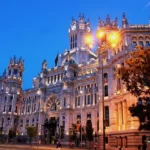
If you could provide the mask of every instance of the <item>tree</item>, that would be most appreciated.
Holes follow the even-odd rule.
[[[89,147],[90,149],[90,144],[93,139],[93,131],[92,124],[91,120],[87,120],[86,125],[86,135],[87,139],[89,142]]]
[[[126,60],[125,61],[125,65],[123,65],[117,70],[117,74],[119,74],[119,76],[123,81],[126,86],[128,91],[131,92],[132,95],[136,96],[138,100],[137,103],[132,105],[129,109],[130,112],[133,117],[138,117],[140,123],[139,130],[145,129],[143,130],[150,130],[150,46],[149,48],[145,48],[138,46],[135,51],[134,51],[130,53],[130,57]]]
[[[16,131],[11,128],[9,131],[8,136],[11,141],[15,136],[16,138]]]
[[[76,124],[72,124],[72,126],[69,130],[69,140],[72,141],[76,142],[77,136],[77,128]]]
[[[30,144],[32,142],[32,138],[36,136],[37,134],[37,128],[32,126],[28,126],[30,127],[26,127],[27,133],[27,134],[30,138]]]

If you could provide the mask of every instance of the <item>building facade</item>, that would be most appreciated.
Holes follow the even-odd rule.
[[[70,48],[62,54],[58,54],[55,60],[55,68],[47,68],[47,60],[43,61],[41,70],[38,76],[33,79],[33,87],[30,89],[22,90],[22,86],[24,66],[24,62],[21,58],[17,59],[16,57],[10,59],[8,67],[0,77],[0,127],[3,134],[8,134],[9,128],[15,128],[19,135],[26,136],[26,126],[36,126],[38,129],[38,135],[44,135],[45,133],[43,124],[47,120],[56,120],[56,127],[54,128],[53,135],[60,132],[59,128],[63,125],[64,129],[65,135],[69,135],[69,130],[72,126],[72,123],[76,124],[77,122],[85,126],[87,119],[91,119],[94,131],[95,132],[99,133],[99,145],[102,146],[102,104],[101,100],[102,94],[102,75],[104,78],[104,88],[105,114],[106,136],[106,148],[110,150],[118,149],[121,146],[123,150],[133,150],[137,149],[138,145],[142,145],[142,136],[146,135],[150,137],[150,133],[138,130],[139,123],[137,118],[132,117],[128,109],[133,103],[136,103],[137,99],[128,92],[120,79],[116,78],[115,72],[118,66],[124,65],[124,61],[128,56],[129,52],[135,49],[136,45],[146,46],[146,47],[150,46],[150,24],[144,25],[130,25],[124,13],[122,19],[122,27],[118,28],[118,19],[116,18],[111,21],[109,16],[107,16],[105,21],[99,19],[98,24],[98,29],[105,28],[108,35],[113,30],[119,31],[121,36],[121,40],[118,46],[113,49],[109,48],[105,50],[105,56],[102,57],[98,51],[94,52],[87,46],[84,39],[87,34],[92,32],[89,20],[85,20],[83,15],[79,16],[78,20],[73,19],[69,29],[69,38]],[[102,72],[102,60],[103,62],[103,75]]]

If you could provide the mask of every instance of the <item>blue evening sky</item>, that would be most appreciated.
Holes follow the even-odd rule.
[[[18,57],[22,56],[25,61],[25,68],[23,80],[23,89],[30,88],[32,87],[32,78],[38,75],[41,69],[41,64],[44,59],[46,59],[48,63],[48,67],[50,68],[54,66],[54,62],[57,52],[62,53],[65,49],[69,47],[68,38],[68,29],[70,25],[72,16],[75,18],[78,18],[79,13],[84,13],[85,17],[89,17],[90,19],[93,30],[96,30],[97,26],[98,17],[105,19],[106,15],[109,14],[111,18],[118,17],[119,21],[121,22],[122,13],[125,12],[128,19],[129,23],[134,24],[148,24],[150,15],[150,0],[85,0],[23,0],[0,0],[0,75],[3,71],[8,65],[10,57],[15,55]]]

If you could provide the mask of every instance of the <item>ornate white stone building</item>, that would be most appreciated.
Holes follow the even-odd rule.
[[[60,125],[65,126],[65,134],[69,135],[69,129],[73,123],[77,123],[80,119],[82,124],[85,127],[87,119],[91,119],[94,130],[94,132],[100,132],[100,143],[101,145],[102,121],[102,114],[101,95],[102,91],[101,56],[98,52],[94,52],[90,49],[88,49],[85,43],[84,38],[86,34],[92,32],[89,20],[85,20],[83,15],[77,20],[73,19],[69,31],[70,48],[62,54],[58,54],[55,60],[56,67],[52,68],[47,68],[47,63],[45,59],[43,62],[41,71],[37,77],[33,79],[33,87],[30,89],[22,90],[22,79],[24,68],[24,61],[21,59],[11,58],[7,69],[0,78],[0,126],[3,133],[7,135],[9,128],[15,128],[20,135],[26,135],[26,126],[37,126],[39,136],[44,134],[43,124],[46,119],[53,119],[57,120],[57,126],[53,134],[57,132]],[[136,45],[150,46],[150,24],[144,25],[132,25],[128,24],[128,20],[123,13],[122,22],[122,27],[118,28],[118,19],[111,21],[108,15],[105,22],[99,19],[98,24],[98,28],[106,28],[107,35],[113,30],[119,30],[121,37],[120,45],[114,49],[107,49],[105,53],[103,64],[104,88],[105,114],[106,132],[106,145],[107,149],[112,150],[118,149],[119,146],[123,147],[123,150],[135,150],[140,143],[142,146],[142,135],[150,135],[148,132],[138,132],[138,119],[131,117],[128,108],[137,101],[126,89],[121,80],[115,77],[115,71],[118,66],[124,64],[124,60],[128,55],[131,50],[134,50]]]

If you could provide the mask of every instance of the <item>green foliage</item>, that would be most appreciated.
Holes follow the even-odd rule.
[[[92,141],[93,139],[93,131],[92,124],[91,120],[87,120],[86,125],[86,136],[88,141]]]
[[[138,117],[140,123],[139,130],[150,130],[150,87],[150,47],[148,48],[137,47],[137,50],[132,52],[131,53],[129,58],[125,61],[125,65],[118,69],[117,73],[118,73],[126,86],[128,91],[132,94],[137,97],[138,101],[137,103],[132,105],[129,109],[130,112],[133,117]]]
[[[31,138],[36,136],[37,135],[37,131],[36,127],[30,126],[28,127],[26,127],[27,133],[28,136],[31,137]]]
[[[76,124],[72,124],[72,126],[69,130],[69,139],[72,141],[76,140],[77,136],[77,129],[76,131],[77,127]]]

